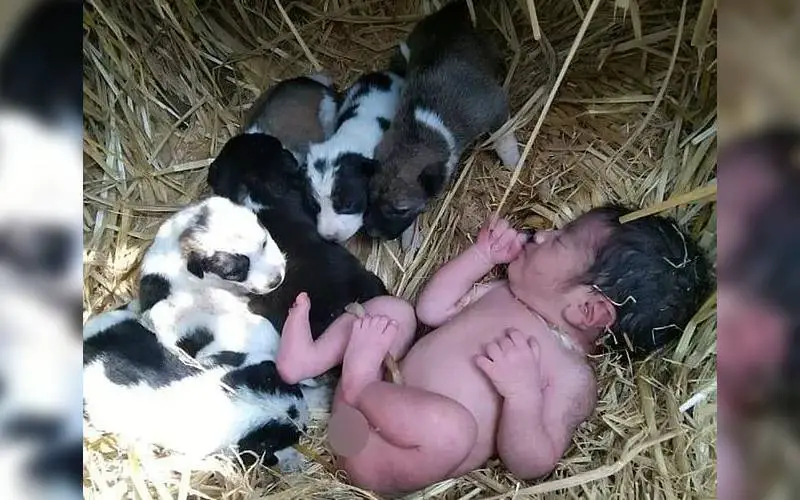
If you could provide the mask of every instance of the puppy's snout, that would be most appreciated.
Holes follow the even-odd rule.
[[[277,288],[284,282],[285,278],[285,270],[281,270],[279,274],[277,274],[270,279],[268,283],[268,288],[273,290]]]

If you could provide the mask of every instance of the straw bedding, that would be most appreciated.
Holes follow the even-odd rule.
[[[514,116],[509,123],[528,152],[518,176],[512,177],[483,142],[465,156],[455,186],[421,218],[425,239],[415,255],[403,255],[396,243],[353,242],[350,246],[399,295],[412,300],[436,267],[466,246],[487,214],[499,210],[521,227],[551,228],[604,201],[618,201],[676,216],[715,258],[716,50],[713,1],[562,0],[547,2],[474,0],[474,7],[490,11],[494,31],[508,58],[507,86]],[[87,316],[125,302],[134,293],[137,262],[164,216],[204,194],[207,167],[228,136],[235,133],[244,111],[262,90],[283,78],[325,69],[341,88],[363,72],[385,64],[391,50],[420,17],[441,3],[428,0],[287,2],[159,0],[144,2],[89,0],[85,15],[85,270],[84,309]],[[541,482],[518,483],[497,462],[459,479],[446,481],[410,497],[481,498],[531,495],[544,498],[697,498],[714,496],[715,426],[714,388],[716,320],[714,296],[709,298],[674,348],[639,363],[611,353],[596,358],[601,394],[595,415],[576,432],[573,445],[552,475]],[[229,460],[213,456],[199,464],[100,434],[86,424],[85,489],[88,498],[140,497],[145,498],[346,498],[375,496],[353,488],[329,467],[330,454],[324,449],[324,415],[319,415],[302,447],[315,461],[305,474],[280,475],[262,467],[244,472]],[[691,398],[696,404],[687,412],[679,408]]]

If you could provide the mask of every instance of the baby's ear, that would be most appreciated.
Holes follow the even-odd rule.
[[[587,326],[601,329],[610,328],[616,322],[617,310],[613,303],[603,295],[598,293],[593,293],[590,297],[586,304],[584,321]]]

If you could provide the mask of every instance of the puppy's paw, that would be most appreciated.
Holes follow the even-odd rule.
[[[510,169],[514,170],[520,159],[520,151],[516,136],[513,132],[508,132],[500,137],[494,142],[493,147],[502,161],[503,165]]]
[[[418,222],[416,220],[401,234],[401,249],[407,254],[415,254],[421,245],[422,237]]]
[[[302,471],[306,462],[305,457],[291,446],[273,453],[278,460],[277,468],[283,473],[290,473]]]
[[[305,386],[301,385],[300,389],[302,393],[310,414],[315,418],[330,412],[333,400],[334,391],[331,386],[324,384],[320,384],[315,387]]]

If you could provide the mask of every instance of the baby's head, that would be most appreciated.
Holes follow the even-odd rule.
[[[521,300],[547,310],[551,320],[565,323],[574,331],[580,332],[586,343],[591,343],[606,331],[611,330],[620,344],[641,352],[650,352],[678,337],[709,291],[708,263],[697,244],[679,230],[674,221],[664,217],[650,216],[621,224],[618,218],[630,211],[620,206],[608,206],[594,209],[579,217],[560,230],[542,231],[535,234],[517,259],[509,265],[508,273],[510,288]]]

